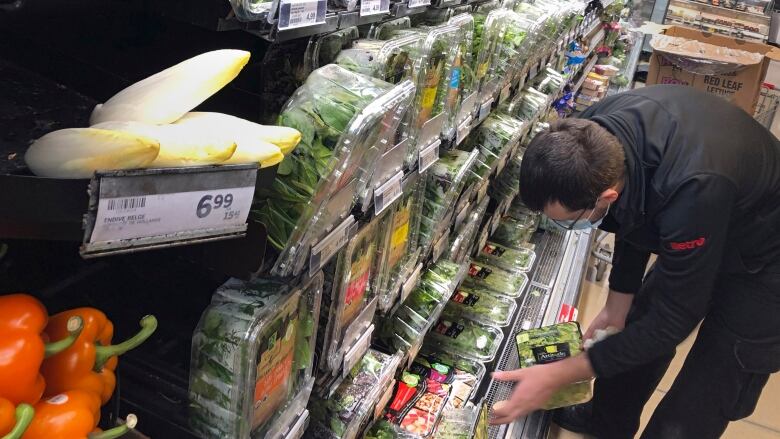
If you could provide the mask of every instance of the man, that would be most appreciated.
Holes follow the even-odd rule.
[[[684,86],[653,86],[609,97],[574,119],[560,120],[532,140],[523,158],[520,186],[522,199],[529,208],[542,211],[565,229],[597,227],[617,233],[608,300],[583,337],[589,339],[595,330],[612,326],[623,331],[596,344],[585,353],[561,361],[519,370],[494,373],[496,379],[517,382],[511,399],[493,406],[493,423],[507,423],[540,407],[562,385],[596,376],[592,402],[556,412],[556,419],[565,427],[603,439],[632,439],[638,430],[641,411],[673,358],[676,346],[690,334],[703,319],[698,335],[679,375],[653,415],[641,438],[718,438],[730,422],[750,415],[770,374],[780,370],[780,141],[742,110],[717,97]],[[651,253],[659,255],[653,269],[642,279]]]

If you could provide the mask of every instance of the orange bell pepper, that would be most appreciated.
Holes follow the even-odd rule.
[[[96,428],[100,418],[100,400],[98,395],[85,391],[75,390],[63,393],[41,401],[35,405],[35,416],[21,439],[108,439],[120,437],[135,427],[136,419],[134,415],[128,415],[126,424],[114,428],[103,432]]]
[[[82,319],[73,314],[63,322],[63,331],[55,338],[58,342],[46,344],[41,336],[49,318],[43,304],[33,297],[25,294],[11,294],[0,297],[0,360],[0,397],[9,400],[11,404],[18,405],[23,403],[34,404],[40,399],[45,387],[44,377],[38,372],[45,357],[61,352],[73,344],[82,328]]]
[[[34,414],[34,410],[32,406],[28,404],[20,404],[17,408],[7,399],[0,398],[0,439],[19,439],[25,431],[32,419]]]
[[[101,311],[93,308],[80,308],[60,313],[51,317],[45,331],[51,338],[57,338],[66,332],[66,322],[73,316],[80,316],[84,321],[84,328],[75,343],[67,349],[46,359],[40,370],[46,380],[45,396],[49,396],[72,390],[84,390],[98,395],[102,404],[108,402],[115,388],[116,383],[115,370],[118,361],[116,356],[135,348],[152,335],[158,326],[155,316],[146,316],[140,321],[141,329],[136,335],[117,345],[111,345],[113,334],[113,325]]]

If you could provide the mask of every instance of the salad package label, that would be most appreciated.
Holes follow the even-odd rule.
[[[506,250],[505,248],[497,245],[489,243],[485,245],[483,249],[483,253],[486,253],[493,256],[500,257],[503,255]]]
[[[488,267],[478,265],[471,263],[469,270],[469,276],[479,279],[485,280],[493,271]]]
[[[545,364],[561,360],[571,356],[569,346],[567,343],[557,343],[549,345],[533,347],[532,350],[534,356],[536,360],[536,364]]]
[[[464,326],[453,322],[447,321],[439,321],[439,323],[435,326],[434,331],[445,336],[453,338],[457,338],[464,330]]]
[[[478,303],[480,296],[473,292],[469,292],[461,288],[455,291],[455,292],[451,298],[451,301],[468,306],[472,307]]]

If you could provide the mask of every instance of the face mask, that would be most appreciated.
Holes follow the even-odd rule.
[[[565,229],[570,230],[582,230],[599,227],[599,226],[607,215],[608,214],[610,205],[608,204],[606,211],[603,216],[597,220],[591,222],[590,215],[588,218],[576,220],[565,220],[555,221],[559,226]],[[592,210],[591,215],[594,214]]]

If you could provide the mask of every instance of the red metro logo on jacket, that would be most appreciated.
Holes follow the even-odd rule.
[[[700,237],[700,238],[693,240],[682,242],[670,242],[669,246],[671,250],[676,251],[691,250],[696,248],[703,247],[706,243],[705,237]]]

